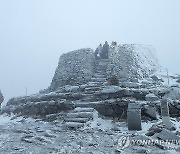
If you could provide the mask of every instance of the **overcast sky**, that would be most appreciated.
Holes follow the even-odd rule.
[[[133,43],[153,45],[155,47],[157,56],[164,67],[167,67],[170,72],[175,73],[180,73],[180,0],[0,0],[0,88],[6,99],[6,100],[14,96],[18,96],[25,95],[25,89],[28,88],[28,94],[35,93],[42,89],[47,88],[50,84],[58,63],[58,60],[61,54],[76,49],[88,47],[95,49],[100,42],[116,40],[119,43]]]

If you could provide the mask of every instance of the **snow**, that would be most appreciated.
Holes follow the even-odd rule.
[[[0,125],[2,125],[12,122],[16,122],[17,118],[16,120],[12,120],[10,119],[14,116],[8,116],[5,114],[1,115],[0,116]]]
[[[0,125],[4,125],[10,123],[17,123],[25,118],[22,117],[17,117],[13,114],[9,115],[7,114],[3,114],[1,115],[0,116]],[[26,118],[26,122],[30,122],[35,121],[34,119],[29,117],[30,118]]]
[[[133,52],[135,53],[135,57],[139,63],[140,67],[145,70],[151,72],[149,73],[159,70],[161,70],[161,66],[160,66],[157,58],[156,57],[156,53],[154,48],[152,47],[154,46],[148,45],[138,45],[136,44],[132,46],[134,47]]]

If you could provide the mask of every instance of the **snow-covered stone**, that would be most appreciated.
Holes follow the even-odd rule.
[[[93,75],[94,71],[94,65],[95,61],[94,57],[93,50],[89,48],[84,48],[86,49],[82,49],[70,52],[67,53],[62,55],[59,60],[59,63],[52,81],[50,88],[51,90],[55,90],[59,87],[66,85],[74,85],[86,83],[90,80]]]
[[[140,88],[140,84],[136,82],[124,82],[120,83],[120,86],[123,87],[136,88]]]
[[[125,79],[130,80],[134,78],[141,79],[147,77],[155,72],[160,69],[161,69],[161,67],[158,63],[158,61],[156,57],[155,56],[155,49],[151,46],[144,45],[130,44],[122,44],[124,45],[120,45],[114,49],[112,49],[110,50],[109,59],[108,74],[108,76],[115,75],[120,79],[123,78],[127,78]]]
[[[178,87],[172,87],[169,89],[169,93],[168,93],[163,97],[166,98],[174,100],[180,100],[180,88]]]
[[[170,140],[172,141],[175,140],[173,141],[178,140],[176,141],[180,140],[180,137],[178,136],[174,133],[168,130],[164,129],[157,135],[157,139],[158,138],[162,140],[167,140],[171,141]]]
[[[149,94],[148,94],[145,96],[146,100],[146,101],[150,101],[150,102],[159,100],[159,99],[155,94],[151,93]]]
[[[62,111],[66,111],[74,108],[74,104],[65,100],[60,100],[56,101],[50,101],[32,102],[28,102],[24,104],[14,105],[12,104],[7,106],[3,108],[1,112],[4,113],[10,113],[19,114],[19,113],[23,115],[29,115],[34,117],[35,116],[44,116],[50,114],[60,113]]]
[[[80,87],[78,86],[74,86],[66,85],[64,88],[65,91],[68,92],[73,92],[74,93],[80,91]]]
[[[157,113],[155,107],[149,106],[145,109],[145,114],[152,119],[155,120],[157,119]]]

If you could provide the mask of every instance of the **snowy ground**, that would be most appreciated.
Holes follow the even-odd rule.
[[[129,135],[135,137],[144,137],[144,135],[151,126],[158,121],[148,122],[150,123],[143,122],[142,124],[143,130],[138,132],[130,131],[127,130],[127,126],[125,121],[117,122],[110,120],[106,120],[99,118],[97,118],[86,126],[85,128],[77,130],[63,130],[61,126],[62,121],[61,120],[54,122],[45,122],[41,120],[28,118],[19,117],[14,119],[13,116],[1,115],[0,118],[0,154],[43,154],[47,153],[58,154],[77,154],[81,153],[98,154],[116,154],[120,153],[117,149],[118,149],[118,139],[123,135]],[[169,152],[173,154],[178,152],[170,148],[166,150],[162,150],[155,146],[140,146],[130,145],[130,146],[121,151],[121,153],[157,153],[161,154]]]

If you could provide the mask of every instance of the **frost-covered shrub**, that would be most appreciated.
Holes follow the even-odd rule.
[[[72,51],[68,53],[62,55],[59,60],[59,63],[52,81],[50,88],[51,90],[55,90],[60,87],[67,85],[73,85],[82,84],[88,82],[91,78],[94,73],[94,57],[93,50],[88,48],[84,48],[86,49],[75,50],[77,51]]]

